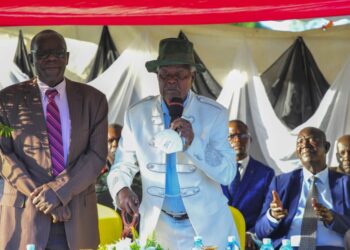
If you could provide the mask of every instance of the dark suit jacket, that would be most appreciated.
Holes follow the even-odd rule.
[[[274,170],[260,162],[250,157],[245,173],[239,187],[238,191],[235,193],[235,197],[232,197],[229,191],[229,186],[222,186],[223,191],[226,196],[229,200],[228,204],[240,210],[245,218],[247,231],[254,231],[254,228],[256,221],[260,214],[262,206],[264,202],[269,186],[274,175]]]
[[[71,220],[65,223],[65,229],[68,243],[71,249],[96,249],[99,243],[96,200],[94,184],[98,175],[106,160],[107,154],[107,118],[108,108],[106,98],[102,93],[87,85],[66,80],[66,89],[71,122],[71,140],[66,169],[54,179],[51,173],[51,160],[48,137],[41,99],[40,91],[35,79],[29,81],[13,85],[0,91],[0,122],[10,126],[14,129],[11,138],[0,138],[0,173],[5,181],[3,196],[1,200],[0,223],[0,249],[25,249],[26,244],[32,243],[36,245],[36,249],[44,249],[48,240],[51,223],[50,216],[37,211],[28,197],[35,188],[46,183],[54,190],[64,206],[68,206],[71,212]]]
[[[256,234],[261,239],[265,237],[268,237],[272,239],[274,247],[276,247],[280,245],[283,238],[285,238],[288,233],[291,224],[296,212],[300,197],[302,187],[303,177],[302,170],[298,168],[298,170],[275,177],[272,181],[260,216],[255,227]],[[329,183],[334,207],[332,211],[334,215],[334,223],[329,228],[343,236],[350,227],[350,177],[333,171],[329,171]],[[277,190],[283,204],[283,207],[288,209],[288,214],[279,224],[277,228],[273,228],[267,218],[266,213],[269,209],[272,198],[271,190]]]

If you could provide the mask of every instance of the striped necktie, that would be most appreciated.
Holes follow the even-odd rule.
[[[48,133],[50,149],[51,152],[52,170],[53,175],[56,176],[64,170],[65,161],[64,160],[64,154],[62,136],[62,132],[60,114],[58,107],[54,99],[58,93],[56,89],[50,89],[45,92],[48,99],[48,103],[46,109],[47,113],[46,118],[46,124]]]
[[[304,213],[302,220],[301,231],[301,237],[299,250],[315,250],[316,248],[316,243],[317,223],[317,216],[312,206],[312,198],[316,199],[317,201],[318,196],[318,192],[317,188],[315,184],[317,180],[317,177],[313,176],[311,178],[311,183],[306,202]]]

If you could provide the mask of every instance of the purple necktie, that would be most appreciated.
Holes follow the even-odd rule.
[[[48,98],[48,103],[46,109],[47,113],[46,118],[46,123],[48,134],[51,154],[52,166],[52,172],[55,177],[64,170],[64,154],[62,138],[62,130],[61,126],[60,113],[57,105],[54,99],[58,93],[56,89],[51,90],[47,90],[45,94]]]

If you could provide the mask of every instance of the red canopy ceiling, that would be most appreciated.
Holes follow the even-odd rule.
[[[350,14],[350,0],[239,0],[151,0],[75,0],[62,1],[42,0],[2,0],[0,3],[0,26],[46,25],[149,25],[198,24],[212,24],[272,20],[298,19],[333,16],[341,16]]]

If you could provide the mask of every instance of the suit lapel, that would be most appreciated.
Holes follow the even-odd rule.
[[[40,91],[37,82],[36,78],[35,77],[29,85],[30,87],[26,89],[24,95],[23,94],[24,99],[29,111],[31,118],[32,121],[35,122],[35,125],[37,133],[36,135],[40,140],[42,143],[48,145],[48,137],[46,125],[46,122],[43,110],[43,106]]]
[[[192,114],[196,113],[193,110],[196,105],[195,104],[196,99],[195,98],[194,93],[193,95],[192,91],[189,91],[188,98],[187,102],[184,108],[184,110],[182,116],[183,118],[187,120],[194,126],[195,119],[193,115]]]
[[[80,145],[76,142],[79,142],[79,130],[80,124],[82,120],[80,118],[82,114],[83,109],[83,105],[82,96],[78,91],[75,86],[75,84],[70,81],[71,80],[66,79],[66,91],[69,110],[70,119],[71,123],[70,140],[68,157],[66,166],[69,167],[71,161],[73,156],[76,151],[76,147]]]
[[[337,176],[336,177],[337,174],[332,171],[329,171],[329,182],[331,193],[334,209],[337,213],[344,214],[343,199],[342,195],[343,193],[343,187],[342,183],[341,178],[336,178]]]
[[[156,134],[161,131],[165,129],[164,117],[162,107],[161,108],[162,97],[160,96],[158,96],[154,102],[153,104],[152,111],[152,115],[151,119],[152,119],[153,134]]]
[[[253,162],[252,158],[250,158],[246,168],[245,172],[241,181],[237,192],[236,193],[234,200],[235,205],[238,204],[242,195],[248,187],[254,177],[254,175],[256,171],[253,166]],[[256,190],[252,190],[250,191],[254,191]]]
[[[283,204],[286,204],[286,208],[288,208],[288,216],[290,220],[290,224],[291,223],[294,217],[297,210],[300,197],[303,180],[303,175],[301,170],[300,170],[294,173],[291,178],[292,178],[287,189],[288,190],[284,200],[283,198],[282,200]],[[291,198],[289,205],[288,202],[290,198],[288,197],[292,197]]]
[[[46,122],[44,114],[42,100],[40,90],[37,83],[37,79],[35,78],[29,82],[28,87],[24,89],[23,94],[24,102],[28,108],[29,120],[31,122],[23,123],[22,124],[23,127],[28,127],[23,131],[28,131],[31,135],[37,137],[41,145],[41,150],[44,150],[47,157],[46,159],[46,163],[41,165],[45,169],[51,169],[51,154],[49,146],[49,142],[47,130],[46,126]]]

